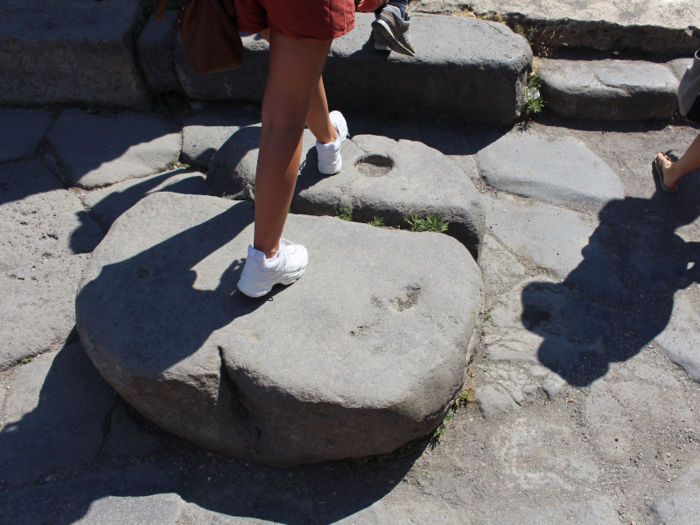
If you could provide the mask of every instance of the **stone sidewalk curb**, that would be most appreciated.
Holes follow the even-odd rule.
[[[336,108],[341,110],[361,107],[364,111],[385,114],[418,114],[433,118],[461,119],[508,124],[515,122],[523,113],[523,97],[533,53],[524,39],[502,24],[466,18],[418,15],[413,18],[412,39],[418,51],[415,58],[374,51],[371,26],[374,15],[357,13],[355,30],[333,42],[324,73],[324,81],[329,101]],[[189,63],[180,38],[174,40],[173,56],[180,83],[190,99],[262,102],[268,67],[268,47],[265,41],[255,35],[242,38],[246,52],[243,66],[237,70],[207,75],[197,75]]]

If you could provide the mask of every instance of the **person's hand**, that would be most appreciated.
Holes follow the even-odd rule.
[[[388,0],[360,0],[356,5],[356,11],[365,12],[372,12],[388,2]]]

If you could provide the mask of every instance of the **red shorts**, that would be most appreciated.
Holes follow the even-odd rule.
[[[234,0],[237,18],[237,24],[239,31],[250,33],[258,33],[268,28],[273,31],[295,39],[303,39],[328,40],[337,38],[347,33],[355,27],[355,9],[354,0]]]

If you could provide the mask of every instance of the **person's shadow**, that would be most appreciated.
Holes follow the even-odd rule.
[[[675,292],[700,280],[700,243],[684,241],[676,232],[676,228],[693,223],[700,215],[700,203],[697,198],[700,188],[700,179],[689,176],[682,181],[680,192],[671,196],[663,193],[659,187],[651,199],[630,197],[608,203],[599,213],[600,223],[582,252],[584,259],[561,283],[531,283],[522,292],[523,311],[522,322],[527,329],[543,337],[538,354],[541,363],[560,375],[571,385],[586,386],[607,373],[610,363],[624,361],[632,357],[664,330],[671,317]]]

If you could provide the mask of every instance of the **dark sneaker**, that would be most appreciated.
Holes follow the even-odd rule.
[[[407,13],[403,19],[400,10],[397,6],[388,5],[383,8],[380,14],[372,24],[375,34],[379,34],[384,39],[385,43],[392,50],[398,53],[410,56],[415,56],[415,49],[411,42],[409,31],[410,23],[410,19]]]

